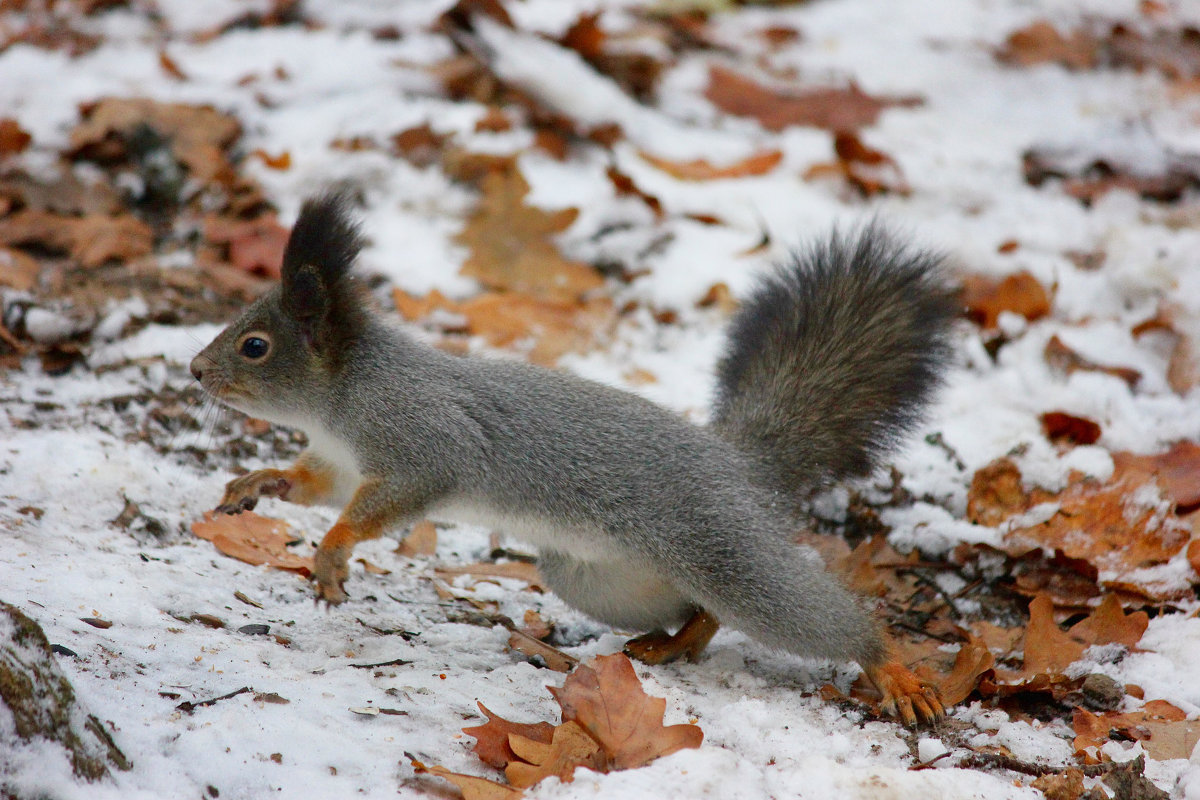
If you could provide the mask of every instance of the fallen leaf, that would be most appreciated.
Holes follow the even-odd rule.
[[[1002,62],[1017,66],[1025,67],[1046,63],[1058,63],[1075,70],[1091,69],[1099,62],[1101,44],[1092,34],[1078,30],[1064,35],[1052,24],[1043,20],[1038,20],[1008,36],[1003,47],[997,51],[996,56]]]
[[[949,707],[957,705],[965,700],[978,685],[982,676],[994,667],[995,659],[987,646],[978,641],[970,640],[961,645],[950,673],[936,681],[943,706]]]
[[[19,250],[0,246],[0,285],[22,291],[32,290],[36,284],[40,269],[39,261]]]
[[[158,56],[159,65],[166,74],[173,79],[179,81],[187,81],[188,77],[174,60],[170,56],[165,49],[159,49]]]
[[[1098,424],[1086,418],[1072,415],[1062,412],[1047,412],[1040,415],[1040,420],[1044,434],[1052,441],[1068,441],[1074,444],[1087,445],[1094,444],[1101,437],[1101,429]]]
[[[582,262],[564,259],[550,237],[568,228],[578,215],[578,210],[573,208],[547,212],[523,203],[530,188],[518,169],[491,173],[483,178],[480,204],[455,240],[471,251],[461,270],[462,274],[476,279],[488,288],[514,291],[538,298],[567,302],[579,301],[584,294],[603,287],[604,281],[598,272]]]
[[[578,666],[578,659],[520,630],[512,630],[508,643],[509,647],[528,656],[540,658],[544,662],[546,667],[557,672],[567,673]]]
[[[524,613],[520,630],[523,633],[535,639],[544,640],[548,638],[553,631],[553,625],[544,620],[540,614],[535,610],[531,609],[527,609]]]
[[[696,726],[686,724],[663,726],[666,700],[646,695],[628,658],[622,654],[597,657],[568,676],[561,689],[549,688],[560,705],[564,722],[576,722],[602,747],[609,769],[635,769],[679,749],[700,747],[704,733]]]
[[[266,214],[252,220],[244,220],[225,217],[210,216],[205,220],[203,234],[208,242],[226,249],[228,262],[242,270],[272,279],[279,279],[284,250],[290,234],[288,229],[279,224],[274,214]]]
[[[192,177],[200,182],[231,181],[234,171],[225,153],[241,133],[241,126],[235,118],[206,105],[164,103],[144,98],[106,98],[84,109],[84,120],[71,132],[69,153],[72,157],[107,162],[123,160],[127,157],[126,143],[140,127],[147,126],[169,141],[172,155],[192,173]]]
[[[524,796],[520,790],[479,777],[452,772],[440,766],[428,766],[406,753],[415,772],[433,774],[454,784],[462,793],[464,800],[519,800]]]
[[[397,546],[394,553],[408,557],[434,555],[436,551],[438,536],[436,526],[430,520],[423,520],[413,525],[411,531]]]
[[[803,173],[806,180],[833,177],[842,178],[865,197],[884,193],[909,194],[911,190],[897,162],[884,152],[867,146],[854,132],[839,131],[834,133],[834,148],[837,161],[833,163],[817,163]]]
[[[1023,488],[1019,469],[1009,459],[1000,459],[977,472],[968,495],[968,520],[993,527],[1045,503],[1049,517],[1026,524],[1014,524],[1003,533],[1004,550],[1015,557],[1040,548],[1106,573],[1102,586],[1137,592],[1150,599],[1167,599],[1178,594],[1178,589],[1156,583],[1138,570],[1165,563],[1186,547],[1192,534],[1186,522],[1162,509],[1162,500],[1193,499],[1196,476],[1182,466],[1200,454],[1192,445],[1178,445],[1167,453],[1149,457],[1123,453],[1113,453],[1114,472],[1106,483],[1078,475],[1060,492]],[[1173,494],[1162,486],[1173,457],[1178,459],[1180,477]]]
[[[1148,626],[1149,617],[1145,611],[1136,611],[1125,615],[1120,600],[1114,595],[1108,594],[1091,614],[1071,627],[1068,632],[1071,637],[1087,645],[1120,644],[1132,649],[1141,638]]]
[[[765,129],[777,132],[794,125],[816,127],[834,131],[847,131],[873,124],[883,110],[892,107],[910,107],[922,104],[922,100],[914,97],[879,98],[866,94],[853,81],[845,88],[814,88],[796,92],[788,92],[765,87],[750,79],[720,66],[711,66],[705,97],[722,111],[733,115],[754,117]]]
[[[662,219],[663,212],[661,201],[655,196],[647,193],[638,187],[631,177],[620,171],[614,166],[610,165],[606,170],[606,174],[618,195],[636,197],[648,206],[656,217]]]
[[[529,723],[516,723],[505,719],[491,711],[478,700],[477,705],[488,721],[482,725],[463,728],[462,732],[476,739],[474,751],[480,759],[491,766],[503,769],[517,757],[509,744],[509,734],[516,734],[527,740],[548,744],[552,741],[555,726],[545,722]]]
[[[449,312],[439,320],[444,331],[480,336],[492,347],[519,349],[533,363],[552,367],[566,352],[584,352],[593,346],[599,334],[607,329],[616,314],[608,298],[594,298],[582,303],[563,302],[510,292],[486,292],[464,301],[452,301],[435,290],[423,298],[417,298],[396,288],[392,297],[401,315],[414,322],[428,318],[436,311]]]
[[[1200,739],[1200,721],[1188,721],[1186,713],[1166,701],[1156,700],[1148,702],[1140,709],[1129,712],[1106,712],[1099,715],[1078,707],[1074,710],[1072,724],[1076,734],[1073,744],[1077,754],[1081,754],[1091,747],[1098,748],[1112,739],[1115,732],[1125,739],[1140,741],[1152,758],[1187,758]]]
[[[385,568],[381,567],[366,559],[361,557],[355,559],[358,563],[362,565],[366,573],[370,574],[383,576],[390,575],[391,571]]]
[[[407,160],[416,166],[423,167],[431,166],[439,161],[449,135],[435,133],[427,122],[419,126],[412,127],[395,134],[391,138],[392,150],[394,154]]]
[[[1185,440],[1176,443],[1162,453],[1151,455],[1140,455],[1122,452],[1113,454],[1115,468],[1123,473],[1156,477],[1170,499],[1177,507],[1185,509],[1200,505],[1200,444]]]
[[[1058,626],[1053,617],[1053,603],[1046,595],[1039,595],[1029,604],[1030,617],[1024,641],[1024,674],[1031,675],[1062,671],[1081,657],[1085,648]]]
[[[46,211],[23,209],[0,220],[0,244],[30,246],[68,253],[84,267],[95,267],[110,261],[126,261],[147,255],[153,251],[154,241],[153,232],[150,227],[131,215],[110,216],[97,214],[80,217],[62,215]]]
[[[435,570],[435,574],[444,579],[450,581],[456,576],[465,574],[477,578],[502,578],[519,580],[527,583],[531,589],[540,592],[544,592],[545,588],[535,563],[521,561],[497,563],[482,562],[452,567],[441,567]]]
[[[256,149],[250,154],[260,159],[267,168],[278,171],[285,171],[291,168],[291,159],[290,152],[285,150],[277,156],[273,156],[261,149]]]
[[[1071,767],[1060,773],[1051,773],[1039,776],[1032,781],[1031,786],[1041,792],[1047,800],[1079,800],[1084,792],[1085,788],[1083,771],[1075,767]]]
[[[32,141],[31,135],[21,127],[16,120],[9,118],[1,118],[0,123],[0,158],[4,158],[24,151]]]
[[[1089,155],[1083,148],[1042,147],[1027,150],[1022,157],[1025,180],[1032,186],[1038,187],[1050,180],[1060,180],[1064,193],[1088,205],[1113,189],[1123,189],[1139,195],[1144,199],[1167,203],[1176,202],[1200,185],[1200,157],[1190,154],[1181,154],[1168,150],[1163,151],[1160,158],[1155,158],[1153,171],[1143,161],[1126,161],[1118,154]]]
[[[287,550],[287,545],[297,540],[287,523],[282,520],[264,517],[249,511],[234,515],[217,514],[210,511],[191,525],[192,532],[197,536],[212,542],[216,548],[224,554],[253,565],[263,565],[296,572],[306,576],[310,574],[313,566],[312,558],[298,556]]]
[[[548,743],[526,738],[516,733],[509,733],[509,746],[521,760],[513,760],[506,767],[505,774],[511,785],[520,788],[531,787],[547,777],[554,776],[565,782],[572,782],[575,768],[584,767],[599,771],[605,761],[599,745],[578,723],[568,721],[554,728],[552,741]]]
[[[643,151],[639,153],[640,157],[658,169],[680,180],[689,181],[703,181],[764,175],[772,170],[783,160],[783,153],[778,150],[761,151],[729,165],[715,166],[706,160],[701,159],[685,162],[672,161]]]
[[[1153,317],[1135,326],[1131,332],[1138,339],[1150,333],[1168,337],[1170,352],[1167,369],[1167,380],[1173,391],[1181,395],[1185,395],[1196,386],[1200,384],[1200,358],[1197,353],[1193,338],[1182,330],[1179,323],[1181,318],[1193,332],[1200,328],[1187,310],[1177,304],[1164,304]]]
[[[1069,347],[1055,334],[1048,341],[1044,351],[1044,357],[1050,366],[1063,374],[1068,375],[1080,370],[1101,372],[1123,380],[1131,388],[1136,388],[1142,376],[1138,370],[1128,367],[1100,365],[1084,357]]]
[[[963,277],[962,301],[966,308],[968,317],[985,330],[996,330],[999,316],[1002,312],[1015,313],[1031,321],[1039,319],[1049,314],[1051,307],[1050,297],[1045,288],[1028,272],[1020,272],[998,280],[994,278],[980,275],[968,275]]]

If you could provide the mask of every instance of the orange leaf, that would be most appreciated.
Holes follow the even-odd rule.
[[[698,727],[686,724],[662,726],[666,703],[664,699],[646,695],[628,658],[623,653],[598,657],[588,664],[580,667],[567,678],[561,689],[549,688],[560,705],[564,722],[577,722],[602,748],[609,767],[615,769],[636,768],[681,749],[700,747],[704,734]]]
[[[469,248],[470,252],[461,270],[462,274],[476,279],[489,288],[518,291],[539,298],[568,302],[578,301],[585,294],[603,286],[604,281],[599,272],[582,262],[565,259],[550,238],[571,226],[579,212],[573,208],[547,212],[523,203],[530,188],[517,168],[491,172],[482,179],[480,203],[455,241]]]
[[[253,565],[264,565],[309,575],[313,566],[311,558],[298,556],[287,550],[287,545],[296,539],[285,521],[264,517],[249,511],[234,515],[217,514],[210,511],[205,514],[203,519],[192,523],[192,531],[196,536],[210,541],[224,554]]]
[[[1084,646],[1060,629],[1053,617],[1053,604],[1048,596],[1039,594],[1029,605],[1030,619],[1027,628],[1024,646],[1024,674],[1033,675],[1051,672],[1060,672],[1083,655]]]
[[[1148,614],[1142,610],[1125,615],[1120,601],[1114,594],[1107,594],[1097,608],[1087,617],[1068,629],[1071,636],[1087,645],[1099,645],[1113,643],[1121,644],[1128,648],[1134,647],[1141,638],[1148,626]]]
[[[485,724],[461,729],[464,733],[476,739],[474,750],[479,759],[492,766],[503,769],[517,757],[509,743],[509,734],[516,734],[527,740],[548,744],[553,740],[554,726],[544,722],[529,724],[512,722],[499,716],[477,701],[477,705],[488,720]]]
[[[1011,33],[997,55],[1001,61],[1018,66],[1030,66],[1054,61],[1072,69],[1090,69],[1097,63],[1100,45],[1096,38],[1082,31],[1076,31],[1065,37],[1051,24],[1043,20]]]
[[[240,269],[271,278],[279,278],[284,250],[289,236],[288,229],[280,225],[273,214],[267,214],[252,220],[244,220],[213,216],[204,221],[204,237],[214,244],[228,246],[228,261]]]
[[[32,140],[31,135],[22,128],[16,120],[9,118],[2,118],[0,122],[0,158],[22,152],[28,147]]]
[[[772,170],[782,161],[783,155],[781,151],[771,150],[754,154],[742,160],[726,166],[715,166],[706,160],[700,159],[687,162],[678,162],[658,157],[643,151],[638,154],[650,164],[680,180],[691,181],[700,181],[763,175]]]
[[[453,783],[462,793],[464,800],[518,800],[524,796],[520,790],[479,777],[452,772],[440,766],[427,766],[409,755],[411,765],[417,773],[430,773]]]
[[[1045,359],[1051,367],[1068,375],[1080,370],[1101,372],[1123,380],[1132,388],[1136,388],[1141,376],[1139,371],[1130,367],[1108,366],[1095,363],[1082,356],[1065,344],[1058,336],[1054,335],[1047,343],[1044,352]]]
[[[179,81],[186,81],[188,77],[173,59],[168,54],[165,49],[160,49],[158,55],[159,65],[168,76]]]
[[[532,787],[546,777],[555,776],[564,782],[571,782],[576,768],[581,766],[600,771],[604,760],[600,747],[581,726],[574,722],[568,721],[554,729],[552,741],[548,743],[527,738],[515,733],[509,733],[509,746],[522,761],[513,760],[506,766],[505,773],[511,785],[520,788]]]
[[[403,556],[432,555],[436,552],[438,535],[434,523],[428,520],[423,520],[413,525],[409,534],[398,544],[395,552]]]
[[[942,702],[947,707],[957,705],[967,698],[976,687],[982,675],[994,667],[995,659],[986,645],[974,640],[969,640],[961,645],[950,673],[938,681],[938,688]]]
[[[553,671],[567,673],[579,665],[578,659],[521,630],[512,630],[508,643],[510,648],[529,656],[541,658],[547,667]]]
[[[263,161],[264,165],[273,170],[284,171],[290,168],[291,164],[290,152],[285,150],[277,156],[272,156],[262,149],[256,149],[251,154]]]
[[[995,330],[1000,313],[1006,311],[1018,314],[1032,321],[1047,315],[1051,310],[1050,298],[1044,287],[1028,272],[1020,272],[1000,280],[978,275],[964,276],[962,300],[970,318],[986,330]]]
[[[1064,412],[1046,412],[1041,415],[1040,419],[1043,430],[1047,438],[1053,441],[1060,441],[1065,440],[1076,444],[1089,445],[1094,443],[1101,437],[1101,429],[1098,424],[1089,419],[1068,414]]]
[[[852,130],[874,123],[881,112],[888,107],[920,105],[920,98],[879,98],[866,94],[853,82],[846,88],[815,88],[797,92],[786,92],[765,87],[748,78],[719,66],[712,66],[710,70],[710,81],[704,97],[726,113],[754,118],[766,129],[777,132],[794,125],[817,127],[835,131]]]

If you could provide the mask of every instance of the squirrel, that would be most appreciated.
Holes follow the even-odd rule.
[[[710,425],[697,426],[643,398],[562,372],[511,361],[448,354],[413,338],[369,307],[365,288],[349,272],[364,241],[345,194],[329,193],[306,200],[284,250],[280,284],[258,299],[192,361],[190,369],[207,394],[238,411],[307,433],[308,447],[290,468],[257,470],[229,482],[217,511],[234,514],[254,508],[259,498],[276,497],[295,503],[346,505],[314,553],[317,599],[341,604],[354,545],[426,516],[488,525],[536,546],[544,582],[568,604],[618,629],[650,631],[627,642],[626,653],[652,664],[698,655],[723,623],[769,646],[803,656],[859,664],[882,694],[881,709],[910,724],[944,716],[938,693],[892,657],[880,623],[811,551],[794,543],[800,497],[836,480],[866,475],[918,420],[950,357],[949,329],[956,310],[935,254],[903,245],[876,222],[797,253],[742,303],[730,326]]]

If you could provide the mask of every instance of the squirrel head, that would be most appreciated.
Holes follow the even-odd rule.
[[[343,193],[330,193],[306,200],[286,245],[281,272],[281,284],[254,302],[191,361],[191,372],[207,393],[228,405],[253,416],[291,425],[312,415],[324,399],[324,389],[341,368],[347,353],[364,329],[367,316],[362,289],[349,271],[364,241],[349,209],[349,198]]]

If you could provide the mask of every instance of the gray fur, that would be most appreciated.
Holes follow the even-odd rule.
[[[317,299],[335,313],[337,353],[284,311],[287,285],[258,301],[198,357],[193,368],[209,389],[239,409],[307,431],[311,456],[339,467],[347,485],[372,481],[396,524],[430,515],[488,524],[536,545],[546,581],[564,600],[604,622],[631,629],[667,628],[701,608],[768,645],[802,655],[878,665],[885,657],[883,640],[870,614],[809,552],[792,544],[794,496],[804,488],[864,469],[913,421],[945,356],[946,298],[935,282],[936,258],[903,250],[872,226],[856,240],[835,238],[770,279],[734,321],[731,348],[722,364],[714,427],[697,427],[639,397],[564,374],[513,362],[453,357],[417,342],[372,313],[337,313],[357,296],[349,279],[319,282],[338,296]],[[272,339],[272,356],[254,364],[230,354],[236,343],[259,330]],[[315,219],[302,216],[296,227],[306,238],[305,254],[323,252]],[[336,200],[332,235],[358,239]],[[327,219],[331,200],[312,205]],[[343,258],[346,250],[335,241],[327,250]]]

